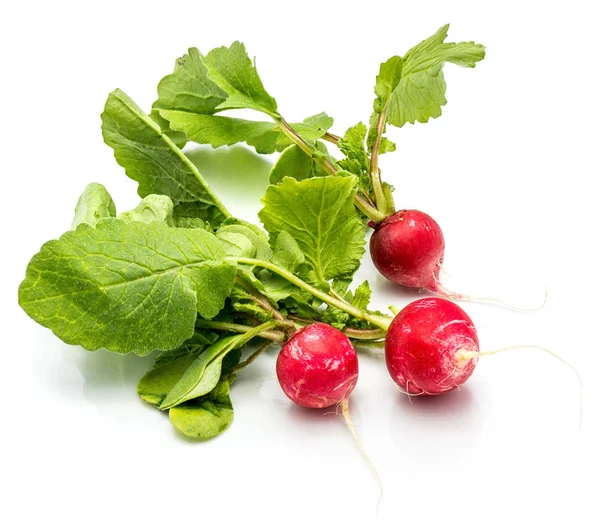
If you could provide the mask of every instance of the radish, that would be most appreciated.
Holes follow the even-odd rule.
[[[363,448],[352,422],[349,411],[349,397],[356,385],[358,377],[358,358],[355,350],[349,339],[340,331],[327,324],[318,322],[304,327],[291,336],[278,355],[276,369],[278,380],[285,394],[298,405],[309,408],[325,408],[336,404],[340,406],[344,419],[354,438],[361,453],[375,474],[380,489],[379,502],[382,498],[383,488],[379,474]]]
[[[583,384],[578,371],[569,363],[550,350],[536,345],[518,345],[487,351],[480,351],[477,333],[472,320],[459,306],[449,300],[432,297],[417,300],[409,304],[395,316],[387,332],[385,346],[386,365],[391,376],[403,392],[409,396],[422,395],[438,395],[459,388],[472,375],[479,357],[517,349],[537,349],[549,354],[569,367],[579,379],[580,427],[582,423],[583,409],[582,394]]]
[[[512,305],[500,299],[488,297],[475,297],[451,291],[441,284],[439,277],[444,257],[445,243],[441,228],[434,219],[427,214],[418,210],[399,210],[376,225],[370,240],[370,251],[373,262],[378,271],[389,280],[407,288],[425,289],[442,296],[452,299],[485,302],[491,302],[517,311],[530,312],[536,311],[546,306],[547,292],[541,305],[534,308],[524,308]]]
[[[325,323],[314,323],[295,333],[283,347],[277,359],[276,370],[279,382],[284,392],[293,402],[308,408],[324,408],[336,404],[347,407],[348,397],[355,387],[358,377],[358,360],[356,352],[348,338],[340,331]]]
[[[423,288],[435,292],[439,292],[439,274],[444,255],[445,242],[441,229],[434,219],[419,210],[400,210],[385,219],[377,225],[370,239],[370,252],[374,265],[382,275],[393,282],[409,288]]]
[[[390,326],[386,337],[385,356],[388,370],[393,380],[409,395],[437,395],[459,387],[472,375],[477,362],[477,357],[465,358],[462,353],[479,351],[479,343],[474,324],[466,313],[456,303],[443,299],[431,297],[412,302],[396,315]]]

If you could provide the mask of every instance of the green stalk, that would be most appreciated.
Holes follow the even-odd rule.
[[[305,153],[312,158],[314,153],[314,148],[305,141],[285,120],[281,117],[277,122],[282,132],[296,144]],[[326,158],[320,157],[316,159],[324,168],[328,173],[333,175],[337,173],[337,168]]]
[[[320,300],[345,312],[359,319],[364,320],[386,331],[389,327],[392,319],[389,317],[374,315],[369,312],[361,310],[350,304],[339,300],[329,294],[325,293],[305,282],[287,270],[272,263],[251,258],[240,257],[231,259],[237,263],[261,267],[275,273],[314,296]]]
[[[378,210],[383,213],[387,213],[389,210],[386,197],[381,180],[380,172],[378,162],[379,153],[381,145],[381,139],[386,121],[387,103],[379,115],[376,128],[376,136],[372,147],[370,165],[370,175],[371,183],[375,198],[375,203]]]
[[[374,222],[378,223],[387,217],[386,211],[382,210],[378,207],[374,207],[369,200],[365,198],[362,194],[356,193],[354,199],[355,206],[365,215]],[[306,154],[312,158],[314,154],[314,148],[305,141],[283,118],[279,118],[277,122],[282,132],[296,144]],[[335,175],[338,171],[334,164],[326,158],[316,158],[317,162],[320,163],[329,174]],[[383,199],[383,204],[387,204],[385,201],[385,196],[379,176],[377,177],[378,185],[373,186],[374,191],[379,190]],[[328,133],[325,136],[329,135],[328,140],[337,144],[339,137]],[[377,200],[377,192],[375,195]]]
[[[196,328],[230,331],[246,334],[255,331],[258,327],[254,327],[233,323],[201,320],[199,318],[196,322]],[[260,331],[256,335],[274,341],[281,343],[285,341],[286,334],[284,332],[267,329],[278,326],[272,322],[266,323],[273,325]]]

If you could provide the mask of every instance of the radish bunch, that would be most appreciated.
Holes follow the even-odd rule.
[[[447,63],[472,68],[485,57],[484,47],[473,42],[446,42],[447,24],[401,56],[394,56],[382,63],[375,84],[375,99],[368,125],[358,122],[342,135],[331,133],[333,119],[323,112],[297,122],[287,121],[263,84],[242,42],[216,48],[204,54],[194,47],[177,60],[173,71],[158,82],[158,97],[148,114],[119,88],[108,95],[102,115],[102,136],[127,176],[136,182],[141,200],[137,207],[120,213],[108,191],[99,183],[88,184],[78,201],[72,226],[58,239],[47,242],[31,260],[19,291],[19,303],[29,316],[69,344],[142,356],[157,352],[152,369],[138,382],[139,397],[167,414],[174,427],[189,437],[205,439],[221,434],[235,418],[230,391],[237,374],[275,343],[281,346],[275,369],[283,393],[299,406],[317,409],[338,406],[358,443],[349,412],[349,400],[359,378],[357,347],[384,349],[388,372],[401,391],[409,395],[437,395],[461,387],[471,376],[481,353],[475,328],[467,313],[447,298],[465,298],[447,291],[439,280],[445,245],[440,226],[426,213],[412,209],[396,209],[391,186],[382,179],[379,156],[395,150],[395,144],[385,136],[388,126],[401,127],[439,117],[446,102],[443,69]],[[262,227],[237,218],[215,194],[183,148],[192,143],[221,147],[242,142],[265,154],[278,153],[258,216]],[[369,309],[371,290],[366,282],[350,290],[364,253],[369,226],[372,230],[369,247],[374,265],[385,278],[397,284],[443,296],[417,299],[393,315]],[[249,109],[264,115],[261,121],[234,116],[237,109]]]

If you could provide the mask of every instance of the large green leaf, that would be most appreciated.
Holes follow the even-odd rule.
[[[270,185],[262,200],[264,207],[259,213],[259,217],[272,238],[276,238],[282,231],[286,231],[295,239],[307,262],[313,269],[319,282],[324,282],[333,278],[352,275],[360,265],[360,260],[364,252],[365,227],[358,212],[353,203],[357,181],[356,177],[329,176],[307,179],[300,182],[290,178],[284,178],[279,185]]]
[[[279,127],[274,122],[252,121],[243,119],[221,116],[197,114],[175,110],[161,110],[160,114],[170,123],[171,128],[184,132],[187,137],[194,142],[201,144],[209,144],[213,147],[230,146],[237,143],[244,142],[256,149],[258,153],[265,154],[273,153],[276,149],[277,140],[280,135]]]
[[[75,208],[74,217],[71,227],[74,229],[80,224],[85,223],[94,227],[100,219],[116,216],[116,207],[112,198],[104,186],[98,183],[92,183],[87,185],[79,199]]]
[[[402,58],[395,56],[382,64],[376,81],[375,92],[377,97],[374,103],[374,112],[379,115],[386,107],[387,123],[400,127],[407,123],[419,122],[424,123],[441,115],[441,107],[446,104],[446,85],[442,69],[447,61],[463,67],[474,67],[485,55],[485,49],[482,45],[472,42],[444,43],[450,25],[444,25],[433,35],[408,51]]]
[[[193,334],[197,312],[206,318],[212,318],[220,311],[233,286],[236,268],[223,262],[226,254],[215,236],[201,229],[175,229],[159,223],[128,222],[108,218],[100,221],[95,228],[83,223],[76,230],[65,233],[60,239],[47,242],[29,263],[26,276],[19,289],[19,302],[30,317],[50,329],[66,343],[80,345],[91,351],[102,348],[121,353],[134,352],[142,356],[154,350],[169,350],[178,346]]]
[[[213,226],[217,226],[230,215],[225,207],[209,188],[206,182],[197,169],[167,135],[162,133],[160,127],[147,115],[124,93],[117,89],[108,96],[102,116],[102,129],[105,142],[114,149],[116,161],[125,169],[128,176],[139,183],[138,192],[142,198],[150,194],[167,195],[176,204],[190,205],[195,211],[195,217],[210,221]]]
[[[209,79],[215,83],[227,93],[228,97],[226,101],[219,105],[219,109],[246,108],[264,112],[274,117],[278,117],[276,101],[266,92],[255,66],[248,56],[243,43],[236,41],[229,47],[225,46],[213,49],[202,59],[207,71]]]
[[[232,145],[243,142],[255,148],[258,153],[265,154],[270,154],[276,151],[281,151],[292,144],[292,140],[280,131],[279,127],[275,122],[255,121],[225,116],[203,114],[199,112],[161,109],[160,114],[170,125],[173,130],[182,132],[190,140],[200,144],[208,144],[215,148]],[[312,144],[324,135],[334,121],[322,112],[321,114],[307,118],[303,122],[289,124],[308,143]]]
[[[229,380],[222,380],[208,395],[186,402],[169,410],[169,417],[171,422],[178,431],[191,438],[206,439],[216,436],[225,430],[232,422],[234,413],[229,393]]]

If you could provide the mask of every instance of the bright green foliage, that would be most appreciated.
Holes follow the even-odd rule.
[[[79,224],[84,223],[93,226],[101,219],[116,216],[116,208],[112,198],[104,186],[97,183],[92,183],[87,185],[79,199],[75,208],[74,218],[71,226],[74,230]]]
[[[284,178],[282,182],[276,186],[270,185],[262,201],[264,206],[258,216],[273,239],[285,230],[295,239],[307,262],[314,271],[317,281],[322,282],[338,277],[352,275],[360,265],[360,259],[364,252],[364,242],[365,228],[360,215],[352,204],[357,183],[356,177],[329,176],[331,177],[317,177],[298,182],[290,178]]]
[[[446,104],[445,92],[446,85],[442,69],[445,63],[449,62],[465,67],[473,67],[486,56],[484,47],[473,42],[445,43],[449,25],[444,25],[436,33],[413,48],[402,58],[395,56],[382,64],[376,81],[375,92],[377,97],[374,103],[374,110],[377,115],[386,110],[387,123],[400,127],[407,123],[421,122],[425,123],[431,118],[435,118],[441,115],[441,107]]]
[[[116,161],[125,169],[128,176],[139,183],[138,192],[142,198],[150,194],[168,195],[175,204],[186,204],[193,208],[196,217],[209,221],[213,225],[217,225],[230,215],[218,198],[214,195],[197,169],[169,137],[162,133],[159,126],[147,115],[125,94],[117,89],[109,95],[102,116],[102,129],[105,142],[114,149]]]
[[[66,343],[80,345],[89,350],[102,348],[121,353],[134,352],[142,356],[154,350],[168,350],[177,347],[193,334],[197,311],[205,318],[213,318],[222,307],[233,286],[235,267],[223,262],[225,255],[222,246],[214,235],[200,229],[174,229],[158,223],[127,222],[108,218],[100,221],[95,228],[85,224],[44,245],[28,265],[26,277],[19,289],[19,302],[30,317],[49,328]]]
[[[279,127],[273,122],[254,121],[222,116],[195,114],[188,112],[164,110],[159,113],[170,122],[171,128],[183,132],[191,140],[199,144],[209,144],[214,148],[225,146],[230,146],[237,143],[244,142],[253,147],[260,153],[265,154],[273,153],[277,148],[276,143],[280,134]]]
[[[214,389],[218,382],[221,376],[222,361],[226,354],[235,348],[240,336],[229,336],[219,340],[207,348],[187,369],[171,389],[160,405],[160,409],[169,409],[189,400],[205,395]]]
[[[219,109],[248,108],[267,113],[274,117],[278,117],[276,101],[266,92],[255,66],[248,56],[244,45],[237,40],[229,47],[222,47],[211,50],[202,60],[208,72],[209,79],[215,83],[228,94],[228,99],[218,106]]]
[[[318,161],[310,157],[296,145],[291,145],[283,151],[271,170],[269,178],[271,184],[277,184],[285,177],[292,177],[299,181],[317,176],[326,176],[327,172]],[[327,148],[323,143],[317,141],[315,147],[321,152],[327,153]]]
[[[138,221],[146,223],[158,222],[163,223],[168,226],[174,226],[173,219],[173,203],[169,197],[162,195],[150,194],[142,199],[139,205],[132,210],[121,213],[118,217],[126,221]]]
[[[171,422],[177,430],[189,437],[199,439],[208,439],[221,433],[231,424],[234,414],[233,408],[229,394],[229,380],[224,379],[207,395],[184,403],[169,410],[169,417]]]
[[[227,99],[227,93],[208,78],[207,70],[203,63],[200,53],[197,48],[189,48],[188,53],[177,59],[173,73],[164,77],[158,84],[158,99],[152,107],[159,109],[168,109],[185,111],[203,114],[212,114],[218,106]]]

